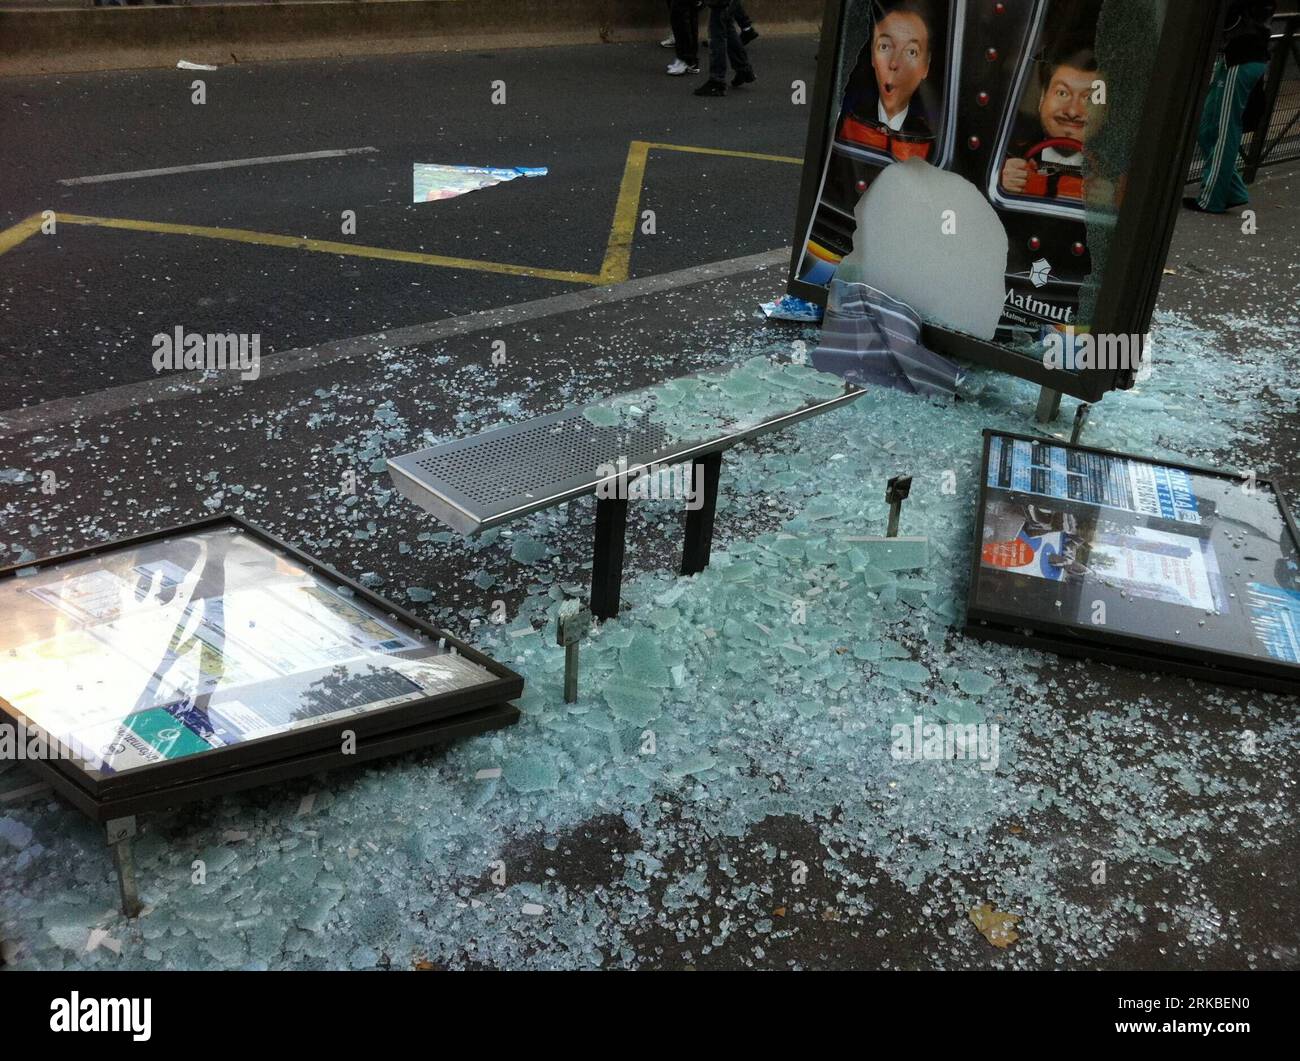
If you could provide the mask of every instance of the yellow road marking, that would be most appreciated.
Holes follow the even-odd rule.
[[[59,213],[55,217],[62,223],[114,229],[180,235],[340,255],[594,285],[618,283],[629,279],[631,254],[639,217],[638,212],[650,150],[664,150],[785,163],[801,164],[803,159],[787,156],[635,140],[630,143],[604,259],[598,273],[559,270],[362,245],[238,229]],[[0,254],[7,252],[40,230],[43,215],[35,214],[0,233]]]
[[[622,282],[629,278],[631,252],[639,216],[639,206],[647,163],[650,150],[664,150],[767,161],[802,164],[802,158],[759,153],[634,140],[630,144],[606,252],[600,273],[601,282],[607,284]]]
[[[797,157],[785,156],[725,149],[721,149],[650,142],[646,146],[655,149],[712,155],[797,164],[802,164],[804,159]]]
[[[323,253],[398,261],[410,263],[550,279],[578,283],[595,284],[602,281],[594,274],[573,272],[407,251],[230,228],[200,226],[129,219],[99,217],[60,213],[57,218],[63,223],[129,230],[190,236],[312,251]]]
[[[35,214],[0,232],[0,254],[7,252],[20,244],[40,230],[43,218],[41,214]]]
[[[634,140],[630,144],[605,256],[600,272],[601,283],[612,284],[626,280],[630,274],[630,257],[638,219],[638,211],[649,148],[648,142]]]

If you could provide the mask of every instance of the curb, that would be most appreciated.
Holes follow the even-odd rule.
[[[375,355],[400,348],[416,347],[454,336],[462,336],[524,322],[676,290],[704,282],[780,267],[782,285],[792,249],[782,248],[628,280],[617,284],[565,293],[532,301],[476,311],[427,323],[388,329],[383,331],[265,355],[258,380],[251,385],[289,373],[319,369],[334,362]],[[113,386],[81,396],[59,399],[0,411],[0,441],[72,422],[83,423],[149,405],[250,385],[232,374],[208,378],[201,370]]]

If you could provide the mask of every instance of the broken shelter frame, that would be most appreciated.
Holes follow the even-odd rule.
[[[1189,165],[1224,0],[1185,0],[1167,6],[1154,67],[1160,73],[1148,83],[1142,119],[1126,180],[1126,189],[1115,227],[1090,329],[1094,335],[1145,336],[1149,327]],[[812,99],[787,289],[794,295],[825,305],[828,288],[802,280],[798,274],[822,192],[822,185],[833,145],[843,88],[838,75],[842,63],[847,71],[856,57],[842,55],[849,16],[868,6],[870,0],[827,0],[822,26],[817,77]],[[926,324],[921,339],[930,349],[1025,378],[1047,389],[1093,402],[1112,389],[1132,387],[1135,368],[1050,369],[1042,358],[999,342],[985,341],[944,327]],[[1020,101],[1008,98],[995,106],[969,109],[983,116],[956,130],[957,151],[967,144],[994,144],[1000,139],[1004,111]],[[989,17],[996,5],[990,0],[967,0],[966,55],[980,46],[971,26]],[[979,88],[974,72],[968,81],[962,55],[953,55],[948,76],[958,82],[962,99]],[[952,128],[968,115],[961,103],[946,120]],[[1035,19],[1049,0],[1023,0],[1035,4]]]
[[[1035,444],[1217,480],[1238,489],[1252,481],[1249,477],[1224,470],[1070,443],[1051,437],[984,429],[980,487],[974,528],[965,635],[1072,657],[1087,658],[1139,670],[1156,670],[1198,679],[1283,693],[1300,694],[1300,664],[1257,654],[1212,649],[1202,645],[1172,643],[1168,638],[1121,633],[1101,624],[1049,619],[1016,611],[1011,601],[1021,575],[983,565],[984,533],[991,491],[1035,499],[1045,508],[1094,509],[1105,516],[1108,506],[989,486],[990,454],[994,438]],[[1256,494],[1268,493],[1275,502],[1287,548],[1278,550],[1289,557],[1295,582],[1300,585],[1300,531],[1285,499],[1284,486],[1276,477],[1255,477],[1253,483]],[[1244,593],[1229,594],[1229,610],[1238,624],[1253,624]],[[1004,580],[995,595],[996,605],[980,603],[981,577]],[[1220,589],[1242,588],[1240,571],[1232,578],[1222,577]],[[1043,595],[1062,590],[1059,582],[1042,580]],[[1225,558],[1244,564],[1249,557],[1216,554],[1220,567]],[[1117,510],[1119,520],[1130,516],[1136,524],[1145,517]],[[1186,607],[1188,624],[1196,624],[1196,608]],[[1176,519],[1159,517],[1171,530],[1178,527]],[[1231,523],[1233,519],[1216,512],[1209,518]],[[1212,526],[1201,535],[1187,534],[1213,540]],[[1173,607],[1154,600],[1150,608]],[[1099,594],[1103,587],[1085,582],[1089,586]],[[1155,617],[1149,628],[1159,629]]]

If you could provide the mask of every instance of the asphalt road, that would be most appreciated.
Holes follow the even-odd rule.
[[[600,272],[632,140],[801,157],[809,109],[791,102],[790,81],[813,76],[815,41],[801,38],[762,39],[753,48],[759,84],[714,101],[691,96],[697,78],[664,76],[670,54],[651,43],[234,65],[209,73],[164,69],[0,80],[0,138],[8,165],[0,169],[0,231],[40,211],[267,233],[587,274]],[[263,354],[548,296],[584,286],[579,282],[330,254],[189,235],[61,224],[0,254],[0,408],[11,408],[151,377],[151,336],[175,329],[260,334]],[[636,233],[629,274],[641,276],[789,245],[800,167],[792,163],[663,150],[652,152],[645,169],[640,210],[655,210],[655,233]],[[411,203],[411,165],[415,162],[549,167],[549,175],[434,203]],[[342,157],[68,185],[66,179],[220,161],[365,147],[376,150]],[[356,211],[356,234],[342,233],[343,211]],[[192,103],[194,80],[205,81],[206,103]],[[505,82],[505,104],[492,103],[493,81]]]

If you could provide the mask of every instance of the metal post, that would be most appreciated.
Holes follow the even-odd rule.
[[[603,620],[616,617],[619,613],[628,501],[624,498],[602,498],[597,500],[591,591],[591,611],[598,618]]]
[[[577,641],[565,644],[565,665],[564,698],[566,703],[573,703],[577,702],[578,654],[579,646]]]
[[[1062,392],[1041,386],[1036,411],[1036,420],[1041,423],[1050,423],[1055,421],[1059,416],[1062,397]]]
[[[1076,409],[1070,440],[1071,444],[1078,444],[1079,442],[1091,408],[1090,404],[1082,401]]]
[[[912,480],[911,476],[896,476],[888,479],[885,499],[890,506],[886,536],[892,538],[898,535],[902,503],[909,496]]]
[[[692,481],[697,492],[698,507],[687,510],[681,570],[682,575],[692,575],[704,570],[709,565],[722,457],[719,451],[696,458],[692,463]]]
[[[1266,100],[1263,114],[1254,133],[1243,171],[1243,181],[1248,184],[1253,183],[1268,149],[1268,140],[1272,122],[1285,73],[1286,62],[1294,44],[1297,20],[1289,17],[1285,22],[1281,40],[1276,42],[1266,77],[1265,95]]]
[[[592,623],[592,612],[575,599],[568,598],[561,604],[557,617],[556,635],[558,644],[565,648],[565,665],[564,694],[566,703],[575,703],[577,699],[579,644],[581,640],[590,630]]]
[[[106,841],[111,848],[119,883],[122,913],[129,918],[136,918],[142,909],[135,875],[131,849],[131,840],[136,834],[136,820],[134,816],[109,820],[106,825]]]

